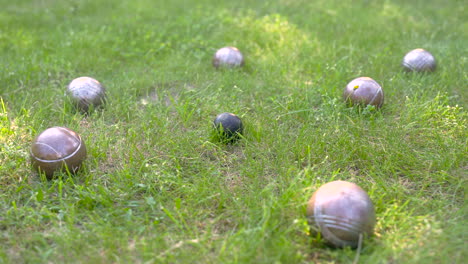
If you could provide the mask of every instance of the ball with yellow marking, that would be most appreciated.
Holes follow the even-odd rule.
[[[348,83],[344,91],[343,96],[344,100],[348,103],[352,105],[372,105],[379,108],[383,105],[384,101],[384,95],[382,87],[374,80],[369,77],[360,77],[355,79]]]

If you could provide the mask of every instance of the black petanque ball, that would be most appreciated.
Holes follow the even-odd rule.
[[[423,49],[418,48],[410,51],[403,57],[402,65],[406,71],[425,72],[430,72],[436,70],[436,61],[433,55],[429,52]]]
[[[349,246],[354,248],[358,246],[360,236],[365,237],[372,235],[376,221],[374,207],[367,193],[356,184],[344,181],[334,181],[322,185],[313,195],[308,202],[307,211],[307,217],[310,228],[312,234],[320,233],[326,242],[331,245],[337,247],[342,247]]]
[[[83,161],[86,157],[86,149],[85,144],[81,137],[76,132],[64,127],[52,127],[45,130],[36,137],[33,142],[30,151],[31,161],[34,168],[45,173],[48,178],[51,178],[56,171],[67,170],[74,174],[79,169]]]
[[[238,138],[239,135],[243,133],[243,125],[241,120],[237,115],[230,113],[221,113],[215,118],[214,122],[214,126],[217,131],[223,138],[230,139],[234,139]]]
[[[343,96],[344,100],[349,103],[353,105],[372,105],[379,108],[383,105],[384,101],[384,94],[382,88],[376,81],[371,78],[367,77],[360,77],[355,79],[348,83],[344,91]]]
[[[213,65],[215,68],[224,67],[230,68],[235,67],[239,67],[244,65],[244,58],[241,52],[235,47],[223,47],[216,52],[212,60]]]
[[[89,110],[91,106],[95,108],[102,105],[105,101],[106,94],[105,87],[101,83],[94,79],[90,77],[80,77],[71,81],[67,87],[67,91],[74,104],[81,110],[85,112]]]

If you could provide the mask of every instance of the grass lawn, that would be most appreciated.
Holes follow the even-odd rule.
[[[195,1],[167,0],[0,0],[0,246],[0,263],[353,263],[464,263],[468,257],[466,192],[468,175],[467,140],[468,74],[467,67],[468,19],[465,1],[419,0],[358,1],[344,0]],[[353,181],[367,191],[375,206],[377,221],[374,235],[365,241],[361,250],[328,248],[320,237],[310,236],[305,214],[307,201],[318,187],[333,180]],[[55,179],[49,180],[31,169],[29,157],[30,144],[36,135],[51,126],[65,126],[79,133],[86,142],[88,156],[78,174],[57,173]],[[108,100],[104,109],[85,115],[74,110],[65,94],[67,83],[80,76],[93,76],[107,88]],[[348,81],[361,76],[370,76],[382,85],[386,100],[382,109],[349,107],[342,100],[342,93]],[[215,140],[211,124],[218,113],[231,112],[241,117],[245,125],[245,136],[238,143],[225,145]],[[426,48],[437,58],[438,68],[434,73],[403,73],[401,61],[405,53],[416,48]],[[225,46],[237,46],[245,56],[245,68],[215,70],[210,62],[216,50]]]

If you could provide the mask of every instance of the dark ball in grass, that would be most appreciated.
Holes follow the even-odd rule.
[[[320,233],[326,242],[331,245],[337,247],[344,247],[349,246],[354,248],[358,246],[360,238],[372,235],[376,221],[375,212],[374,207],[367,193],[356,184],[344,181],[334,181],[322,185],[313,195],[308,202],[307,209],[307,218],[312,234]]]
[[[239,137],[243,132],[243,124],[241,120],[237,115],[230,113],[225,112],[227,113],[222,113],[217,116],[214,121],[214,126],[219,135],[222,139],[231,140],[235,140],[239,138]]]
[[[235,47],[223,47],[216,52],[212,60],[213,65],[215,68],[224,67],[228,68],[239,67],[244,65],[244,58],[241,52]]]
[[[71,81],[67,87],[67,91],[74,104],[82,111],[87,112],[91,107],[95,108],[102,105],[105,101],[106,94],[105,87],[98,81],[90,77],[80,77]]]
[[[52,178],[55,171],[68,171],[72,173],[76,173],[80,167],[83,161],[86,157],[86,149],[85,144],[79,134],[65,127],[52,127],[45,130],[34,139],[30,151],[31,161],[34,168],[40,172],[44,172],[48,178]]]
[[[382,88],[376,81],[371,78],[367,77],[360,77],[355,79],[348,83],[344,91],[343,96],[344,100],[352,105],[372,105],[379,108],[383,105],[384,101],[384,94]]]
[[[403,57],[402,65],[406,71],[425,72],[433,72],[436,68],[436,61],[433,55],[429,52],[423,49],[419,48],[410,51]]]

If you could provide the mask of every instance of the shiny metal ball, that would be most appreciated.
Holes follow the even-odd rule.
[[[103,104],[105,100],[105,88],[96,80],[90,77],[80,77],[71,81],[67,87],[67,91],[70,97],[76,106],[81,110],[87,112],[91,107],[95,108]]]
[[[224,138],[233,140],[238,138],[241,133],[242,135],[243,131],[243,124],[241,120],[237,115],[230,113],[225,112],[227,113],[222,113],[218,115],[215,119],[213,123],[215,128],[220,135]]]
[[[213,65],[215,68],[224,67],[230,68],[235,67],[239,67],[244,65],[244,58],[241,52],[235,47],[224,47],[220,49],[215,53],[215,54],[212,61]]]
[[[436,61],[433,55],[429,52],[423,49],[418,48],[411,51],[406,54],[403,59],[402,65],[406,71],[426,72],[430,72],[436,70]]]
[[[51,178],[56,171],[67,171],[74,173],[79,169],[83,161],[86,157],[86,149],[85,144],[81,137],[76,132],[64,127],[52,127],[45,130],[35,138],[31,146],[30,153],[32,165],[40,172],[44,172],[48,178]]]
[[[367,77],[360,77],[355,79],[348,83],[344,91],[343,96],[344,100],[349,103],[353,105],[372,105],[379,108],[383,105],[384,101],[384,94],[382,88],[376,81],[371,78]]]
[[[349,246],[354,248],[358,246],[360,234],[363,238],[372,235],[376,221],[374,207],[367,193],[356,184],[344,181],[334,181],[325,184],[318,189],[313,195],[308,202],[307,209],[307,215],[308,223],[313,234],[320,232],[325,241],[336,247],[344,247]]]

